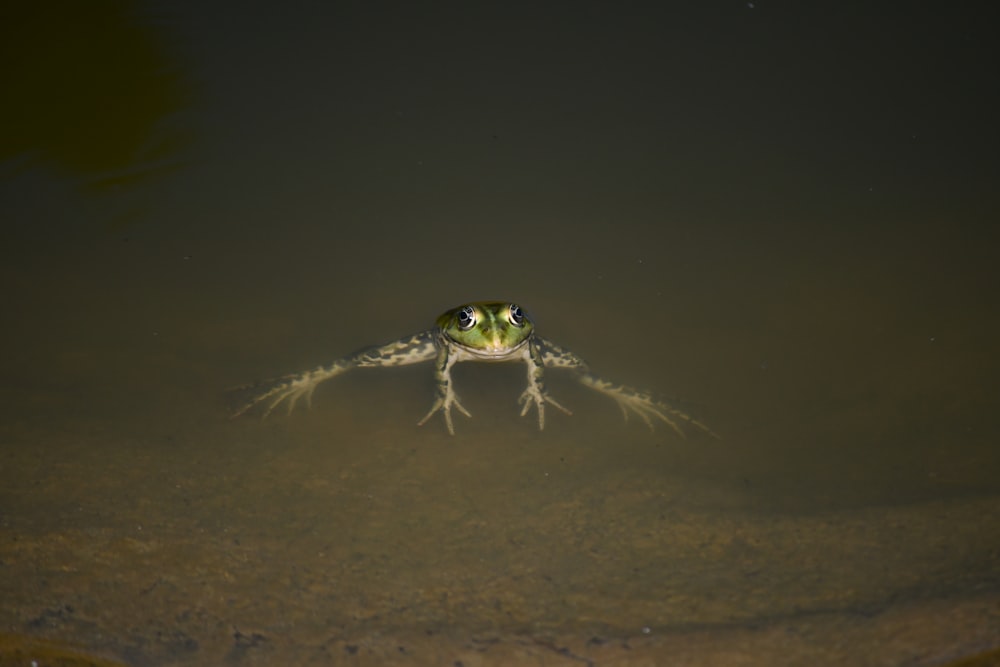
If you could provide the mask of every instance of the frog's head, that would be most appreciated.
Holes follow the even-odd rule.
[[[517,304],[506,302],[478,302],[465,305],[449,310],[438,318],[437,324],[441,332],[447,339],[473,355],[487,359],[503,359],[526,344],[533,331],[533,324]]]

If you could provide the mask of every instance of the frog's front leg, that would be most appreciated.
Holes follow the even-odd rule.
[[[563,412],[571,416],[572,412],[553,399],[547,392],[544,385],[544,360],[542,352],[532,339],[528,345],[524,360],[527,367],[527,377],[528,385],[519,398],[519,402],[522,406],[521,416],[525,416],[533,404],[538,411],[539,429],[544,430],[545,416],[544,408],[545,403],[549,403]]]
[[[456,407],[459,411],[468,417],[472,416],[460,403],[452,385],[451,368],[458,360],[458,355],[450,354],[448,345],[439,345],[435,366],[436,397],[429,412],[417,423],[422,426],[439,410],[443,412],[444,417],[449,434],[455,435],[451,412],[452,406]]]
[[[434,331],[425,331],[379,347],[367,348],[349,356],[311,370],[274,379],[264,383],[271,388],[257,395],[232,415],[235,418],[262,404],[266,406],[263,411],[263,418],[283,402],[287,402],[289,414],[301,398],[305,398],[307,405],[311,407],[312,394],[319,384],[353,368],[401,366],[428,361],[435,357],[437,350]]]

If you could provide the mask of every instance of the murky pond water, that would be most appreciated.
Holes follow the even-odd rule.
[[[569,13],[497,7],[450,14],[414,6],[385,9],[304,4],[291,9],[124,3],[54,14],[27,8],[4,27],[11,84],[2,148],[4,326],[0,330],[0,665],[125,663],[130,665],[443,664],[938,665],[976,655],[987,665],[1000,645],[1000,447],[995,251],[996,99],[988,89],[992,36],[946,8],[897,20],[836,7],[810,10],[741,5],[636,12],[592,4]],[[239,385],[304,369],[426,329],[447,308],[480,299],[515,299],[533,318],[540,333],[584,357],[600,375],[661,393],[721,436],[626,423],[614,403],[552,370],[548,389],[575,414],[548,413],[545,431],[517,412],[525,370],[507,364],[455,366],[454,379],[472,419],[456,414],[455,437],[438,417],[418,427],[434,396],[430,366],[352,371],[319,387],[311,410],[230,419]]]

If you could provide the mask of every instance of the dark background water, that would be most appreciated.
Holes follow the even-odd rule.
[[[202,565],[173,582],[226,582],[227,533],[260,532],[244,561],[268,605],[243,609],[273,642],[315,647],[333,636],[441,628],[470,632],[632,635],[646,630],[883,607],[906,601],[996,592],[999,365],[996,295],[997,48],[987,20],[964,7],[721,3],[657,7],[598,3],[467,7],[301,3],[284,6],[114,3],[18,8],[3,29],[2,196],[4,310],[2,376],[4,531],[28,550],[8,552],[6,631],[64,638],[142,663],[157,653],[142,639],[171,628],[178,600],[162,599],[146,624],[102,642],[81,628],[116,625],[96,610],[122,599],[95,590],[94,550],[107,554],[126,591],[167,580],[179,560]],[[228,422],[227,387],[304,368],[429,327],[446,308],[479,299],[516,299],[533,316],[540,332],[581,354],[603,375],[673,396],[723,437],[719,441],[622,424],[615,405],[555,377],[550,385],[575,416],[553,414],[543,435],[515,414],[522,369],[459,366],[455,376],[473,420],[457,416],[455,439],[436,421],[416,428],[430,401],[429,368],[358,372],[321,387],[312,412]],[[278,630],[268,615],[291,618],[296,604],[327,614],[308,637]],[[161,525],[155,566],[128,550],[137,524]],[[183,630],[203,648],[184,659],[205,661],[217,632],[207,623]],[[69,594],[85,625],[47,626]],[[323,573],[313,585],[282,579],[294,568]],[[224,626],[240,614],[205,604],[206,614]],[[302,551],[263,557],[305,534]],[[52,540],[70,540],[70,565]],[[311,561],[332,553],[336,568]],[[81,579],[53,585],[68,570]]]

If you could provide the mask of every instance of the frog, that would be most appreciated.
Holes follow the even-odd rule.
[[[506,301],[479,301],[464,304],[448,310],[439,316],[434,327],[379,346],[369,347],[313,369],[280,377],[266,382],[248,402],[233,413],[233,418],[258,409],[264,418],[284,402],[290,415],[301,400],[311,407],[313,395],[318,385],[351,370],[359,368],[386,368],[431,362],[434,370],[435,394],[430,410],[416,423],[423,427],[437,412],[442,414],[448,433],[455,436],[453,410],[472,418],[455,391],[451,370],[458,362],[523,363],[526,368],[526,386],[518,399],[521,417],[536,410],[539,430],[545,429],[547,405],[567,415],[573,413],[549,393],[545,383],[546,370],[566,370],[584,386],[610,398],[619,406],[626,422],[634,413],[653,431],[655,422],[663,422],[682,438],[686,437],[682,424],[714,437],[719,437],[705,424],[649,392],[611,381],[594,374],[582,358],[568,349],[538,334],[534,322],[517,303]]]

